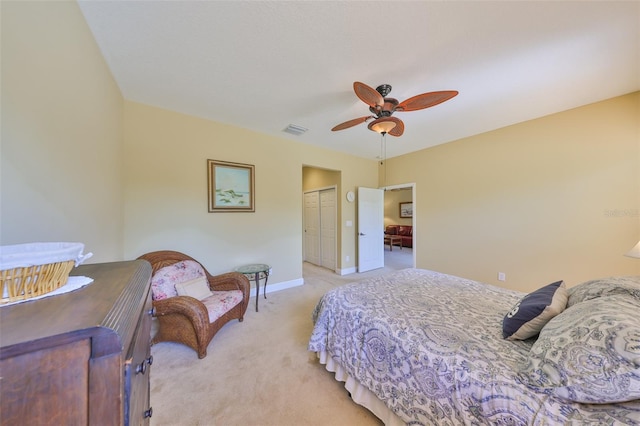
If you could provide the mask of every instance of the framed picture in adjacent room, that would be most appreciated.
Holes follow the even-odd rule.
[[[254,185],[255,179],[254,173],[255,169],[254,165],[214,160],[207,160],[208,177],[208,212],[255,212],[255,206],[254,199],[255,195]]]
[[[413,216],[413,203],[411,202],[403,202],[399,203],[399,214],[400,218],[412,218]]]

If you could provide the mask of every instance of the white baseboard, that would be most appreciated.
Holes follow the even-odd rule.
[[[303,277],[298,279],[282,282],[277,283],[273,283],[273,284],[269,282],[266,287],[266,293],[270,293],[287,289],[303,285],[304,283]],[[256,288],[252,287],[250,292],[250,296],[253,297],[256,295]],[[264,291],[264,284],[262,280],[260,282],[262,291]],[[255,281],[252,280],[250,284],[255,285]]]
[[[349,267],[351,268],[339,269],[338,270],[339,275],[346,275],[354,273],[358,272],[357,271],[356,267]]]

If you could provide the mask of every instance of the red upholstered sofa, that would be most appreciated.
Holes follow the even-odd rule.
[[[400,235],[402,238],[402,247],[412,247],[412,226],[408,225],[388,225],[385,229],[385,234],[392,235]]]

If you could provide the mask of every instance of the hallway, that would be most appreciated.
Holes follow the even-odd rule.
[[[400,247],[395,246],[392,252],[389,250],[388,246],[385,246],[384,253],[384,263],[386,269],[398,270],[413,267],[413,252],[412,248],[404,247],[401,250]]]

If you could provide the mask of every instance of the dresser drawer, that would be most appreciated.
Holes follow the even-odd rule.
[[[91,351],[89,338],[62,345],[26,353],[0,361],[2,395],[0,399],[0,418],[3,425],[16,425],[78,424],[77,419],[87,419],[89,415],[89,402],[86,390],[89,385],[89,373],[88,362]]]
[[[146,299],[144,307],[137,326],[132,345],[127,352],[127,358],[125,362],[125,411],[124,413],[125,425],[148,425],[152,412],[150,405],[150,384],[149,380],[151,367],[153,360],[150,353],[152,310],[151,292],[149,292]]]

